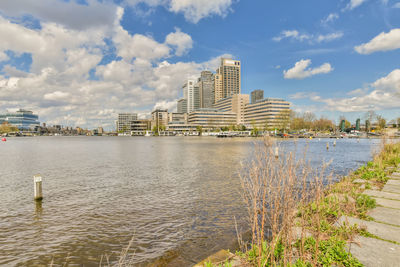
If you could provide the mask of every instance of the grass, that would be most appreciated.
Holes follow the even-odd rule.
[[[243,166],[241,177],[244,200],[248,207],[249,221],[253,234],[251,243],[238,254],[254,266],[362,266],[360,262],[347,252],[346,244],[352,241],[357,234],[374,238],[378,238],[356,225],[336,224],[337,220],[342,216],[351,216],[366,220],[372,220],[368,215],[368,211],[376,207],[376,201],[362,192],[366,189],[382,188],[395,168],[400,162],[400,143],[389,144],[384,140],[379,154],[374,155],[373,160],[337,182],[332,184],[331,176],[325,173],[326,164],[317,169],[313,169],[304,160],[305,154],[298,156],[294,153],[287,153],[285,157],[274,158],[274,152],[277,145],[270,140],[266,140],[256,150],[254,160]],[[356,179],[363,179],[365,183],[352,183]],[[294,233],[294,227],[299,228],[301,233]]]

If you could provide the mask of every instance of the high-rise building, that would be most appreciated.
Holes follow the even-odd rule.
[[[119,113],[118,115],[118,119],[116,123],[116,126],[117,132],[129,132],[131,127],[131,121],[137,120],[138,116],[137,113]]]
[[[181,98],[183,99],[179,99],[177,103],[177,113],[187,113],[187,99]]]
[[[214,103],[224,98],[223,95],[223,82],[222,75],[217,73],[213,75],[214,87]]]
[[[282,99],[266,98],[264,100],[259,100],[255,103],[249,104],[245,106],[244,113],[244,119],[246,124],[250,126],[262,128],[266,129],[270,129],[276,127],[280,127],[284,119],[288,116],[290,109],[290,103]]]
[[[194,80],[190,79],[188,79],[184,84],[182,88],[183,88],[183,93],[184,97],[187,101],[187,113],[191,112],[199,108],[200,108],[200,96],[198,83],[197,85]]]
[[[251,92],[251,103],[253,104],[257,102],[258,100],[262,100],[264,97],[264,91],[262,90],[255,90]]]
[[[200,108],[211,108],[214,102],[214,88],[213,73],[210,71],[202,71],[201,74],[200,78],[198,80],[199,91],[200,97]]]
[[[249,104],[249,95],[247,94],[236,94],[229,97],[220,100],[216,102],[213,106],[215,108],[224,111],[229,111],[234,112],[237,116],[236,124],[243,124],[245,123],[244,116],[244,110],[246,105]]]
[[[231,59],[221,58],[221,64],[219,68],[217,69],[216,73],[222,76],[222,88],[223,98],[226,98],[235,94],[240,94],[241,92],[241,68],[240,61]]]

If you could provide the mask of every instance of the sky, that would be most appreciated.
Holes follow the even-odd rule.
[[[119,112],[137,112],[141,118],[149,117],[152,110],[160,108],[176,109],[176,102],[182,95],[182,86],[185,79],[199,76],[201,70],[216,71],[220,57],[230,57],[242,61],[242,94],[263,88],[265,97],[283,98],[291,102],[294,110],[300,112],[310,111],[338,122],[341,115],[353,122],[358,118],[363,119],[366,112],[372,110],[389,120],[400,117],[400,0],[282,0],[278,1],[258,0],[92,0],[0,0],[0,112],[22,108],[31,110],[38,114],[41,122],[92,129],[99,126],[112,130]]]

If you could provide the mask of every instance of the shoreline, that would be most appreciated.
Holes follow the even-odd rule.
[[[298,250],[305,250],[302,255],[291,259],[287,264],[291,266],[310,266],[315,264],[319,266],[329,261],[329,265],[344,266],[394,266],[400,261],[400,143],[384,144],[381,151],[371,161],[324,189],[323,196],[297,208],[297,214],[291,227],[296,237],[291,249]],[[256,266],[260,264],[256,261],[261,257],[265,260],[265,254],[257,255],[257,245],[250,244],[250,248],[245,251],[233,253],[228,250],[221,250],[196,264],[195,267],[208,266]],[[317,213],[323,225],[323,230],[320,224],[315,229],[315,224],[307,222]],[[330,245],[334,250],[325,255],[324,249]],[[324,203],[315,211],[314,203]],[[317,239],[317,253],[312,249]],[[273,262],[281,266],[282,262]],[[301,243],[307,245],[301,248]],[[321,249],[321,243],[326,247]],[[267,247],[271,246],[268,240]]]

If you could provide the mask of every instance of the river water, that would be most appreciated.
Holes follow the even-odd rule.
[[[33,137],[29,138],[11,138],[0,144],[0,265],[15,266],[39,266],[48,265],[53,261],[55,265],[67,263],[71,266],[98,266],[102,256],[109,256],[110,261],[115,261],[120,252],[132,240],[128,255],[134,254],[132,263],[136,266],[154,264],[172,266],[190,266],[212,253],[231,246],[236,236],[234,216],[240,229],[245,229],[246,210],[240,196],[240,183],[237,173],[241,162],[251,157],[255,140],[248,138],[220,139],[208,137]],[[331,167],[337,175],[344,175],[371,159],[372,154],[379,146],[380,140],[357,140],[347,139],[337,140],[337,147],[332,146],[333,140],[324,139],[298,140],[296,147],[301,150],[307,143],[311,164],[318,166],[324,161],[332,160]],[[44,199],[40,206],[33,201],[33,178],[34,174],[42,174]],[[293,141],[283,141],[282,147],[294,148]],[[331,149],[326,151],[326,142],[331,142]]]

